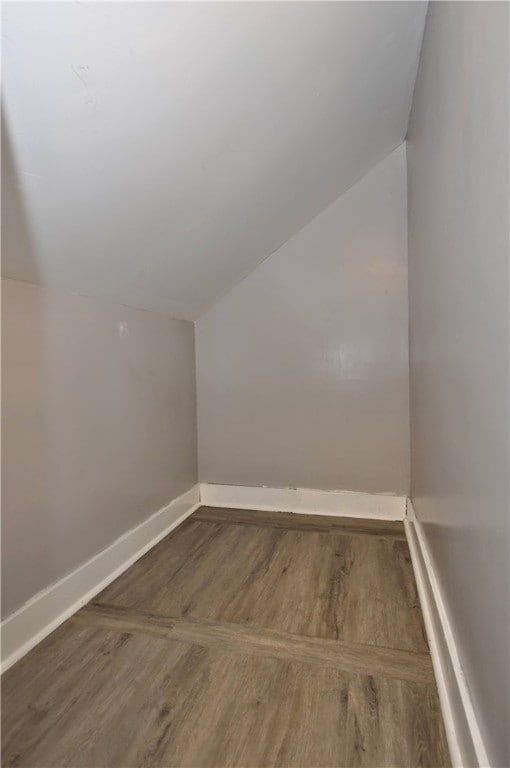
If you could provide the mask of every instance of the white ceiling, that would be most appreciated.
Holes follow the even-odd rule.
[[[426,8],[423,2],[193,3],[3,2],[3,274],[192,320],[352,184],[405,138]]]

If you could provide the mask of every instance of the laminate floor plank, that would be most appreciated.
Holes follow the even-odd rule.
[[[336,521],[310,516],[275,517],[275,513],[227,512],[206,508],[192,516],[2,676],[2,765],[8,768],[358,768],[446,768],[450,765],[443,724],[408,549],[398,525],[370,521]]]
[[[74,623],[129,633],[140,633],[152,636],[216,647],[236,653],[256,655],[317,664],[352,673],[372,674],[417,682],[434,683],[434,678],[430,655],[426,653],[416,653],[358,644],[351,644],[284,633],[271,630],[263,630],[235,624],[217,623],[202,619],[198,620],[167,617],[93,604],[79,611],[72,619]]]
[[[294,529],[195,521],[191,518],[186,527],[169,536],[99,595],[96,602],[146,611],[161,615],[205,618],[218,622],[245,624],[292,633],[427,653],[428,649],[407,543],[397,538],[372,536],[350,536],[333,528],[327,531]]]
[[[375,675],[348,674],[331,667],[237,652],[169,639],[87,627],[70,621],[5,675],[2,765],[14,768],[86,768],[106,766],[113,768],[223,768],[283,766],[310,768],[321,766],[372,766],[382,768],[449,765],[434,684],[396,680]]]
[[[402,521],[377,520],[351,517],[338,517],[321,515],[239,509],[203,506],[194,512],[190,519],[194,521],[234,524],[241,524],[298,530],[317,531],[329,531],[333,529],[348,535],[368,535],[405,539],[405,531]]]

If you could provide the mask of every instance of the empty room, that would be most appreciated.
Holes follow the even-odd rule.
[[[11,1],[1,3],[1,260],[2,468],[1,551],[1,765],[15,768],[510,768],[509,239],[509,76],[510,4],[506,1],[293,1]]]

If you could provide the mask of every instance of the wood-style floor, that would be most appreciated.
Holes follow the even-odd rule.
[[[401,523],[218,509],[203,507],[6,673],[2,681],[2,766],[38,768],[146,768],[239,768],[364,766],[402,768],[449,766],[449,757],[408,549]]]

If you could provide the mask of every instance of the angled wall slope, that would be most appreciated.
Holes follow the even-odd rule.
[[[237,485],[333,489],[404,494],[408,491],[409,471],[406,158],[403,144],[251,273],[196,322],[196,336],[200,481]]]

